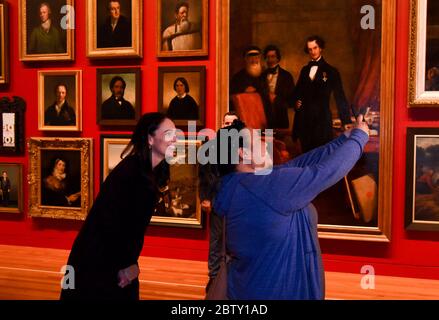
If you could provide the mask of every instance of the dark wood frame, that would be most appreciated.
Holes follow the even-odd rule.
[[[4,162],[6,163],[0,163],[1,166],[13,167],[17,167],[18,171],[18,185],[17,190],[18,188],[17,195],[17,207],[4,207],[0,206],[0,213],[7,213],[22,214],[23,212],[23,165],[19,163],[8,163]],[[1,176],[1,172],[0,170],[0,174]]]
[[[97,98],[97,103],[96,107],[97,113],[97,124],[105,126],[135,126],[140,118],[142,105],[141,100],[141,70],[138,66],[137,68],[98,68],[96,71],[97,90],[96,94]],[[131,73],[135,74],[135,94],[136,98],[135,109],[135,119],[103,119],[101,118],[102,94],[102,75],[107,74],[115,74]]]
[[[159,81],[158,86],[158,108],[159,112],[165,113],[165,108],[163,107],[164,83],[164,77],[165,73],[187,73],[198,72],[200,76],[199,96],[200,100],[198,104],[200,109],[199,112],[199,118],[196,122],[197,129],[205,126],[206,102],[205,98],[206,94],[206,66],[179,66],[177,67],[159,67],[158,72],[158,77]],[[173,120],[176,126],[185,129],[187,128],[187,120]],[[193,96],[189,91],[189,95]],[[190,88],[191,86],[190,82],[189,84]]]
[[[3,120],[2,113],[15,113],[15,147],[8,147],[3,145],[3,132],[1,133],[0,152],[0,156],[15,156],[24,154],[25,138],[25,131],[24,114],[26,107],[26,103],[22,98],[14,96],[12,101],[8,97],[3,97],[0,101],[0,127],[3,128]]]
[[[406,197],[405,214],[405,229],[410,230],[435,231],[439,231],[439,221],[430,223],[425,220],[415,220],[415,198],[416,189],[415,185],[416,175],[416,138],[419,136],[424,136],[433,137],[438,139],[438,146],[439,144],[439,128],[407,128],[406,155]]]

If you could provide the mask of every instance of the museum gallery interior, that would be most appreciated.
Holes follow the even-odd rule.
[[[328,141],[323,136],[337,137],[354,124],[356,114],[363,114],[369,130],[369,139],[358,162],[341,180],[311,200],[318,213],[318,236],[325,275],[325,299],[348,300],[405,299],[439,300],[439,2],[431,0],[323,0],[316,1],[204,0],[142,0],[117,1],[96,0],[0,0],[0,118],[2,133],[0,144],[0,300],[55,300],[60,298],[61,283],[72,246],[106,179],[121,161],[121,154],[130,141],[135,126],[144,113],[161,112],[172,120],[178,130],[176,148],[184,152],[186,161],[191,152],[196,154],[223,124],[225,114],[232,109],[251,129],[274,129],[273,154],[274,164],[283,164]],[[169,178],[163,188],[146,230],[138,261],[140,296],[141,300],[204,300],[209,279],[208,257],[212,241],[212,214],[202,206],[199,162],[173,161],[169,167]],[[317,90],[312,99],[322,101],[315,119],[311,113],[304,90],[307,85]],[[277,89],[284,80],[284,74],[289,75],[284,94]],[[313,42],[321,56],[313,64]],[[273,188],[271,203],[283,199]],[[257,75],[252,75],[251,60],[259,67]],[[256,85],[245,83],[250,78],[259,80]]]

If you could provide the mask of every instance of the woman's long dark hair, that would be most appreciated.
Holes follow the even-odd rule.
[[[169,182],[169,165],[165,160],[161,161],[153,170],[152,165],[152,157],[151,150],[148,143],[148,135],[154,136],[156,131],[167,117],[163,114],[158,112],[153,112],[151,113],[147,113],[142,116],[138,122],[134,130],[130,141],[126,148],[121,152],[121,159],[130,156],[135,156],[139,158],[141,165],[142,174],[150,179],[157,188],[156,189],[163,187]]]
[[[240,120],[235,119],[231,125],[217,131],[214,146],[216,154],[217,162],[216,164],[207,164],[201,167],[199,176],[200,180],[200,189],[203,193],[205,199],[213,201],[220,187],[222,178],[227,175],[236,171],[236,164],[232,164],[232,152],[236,151],[236,147],[233,143],[233,139],[229,136],[227,141],[221,141],[221,130],[227,131],[235,129],[238,133],[245,128],[246,128],[245,123]],[[221,154],[221,144],[226,142],[228,147],[225,154]],[[240,136],[238,142],[238,147],[242,148],[244,144],[242,136]],[[227,163],[221,163],[220,158],[227,159]]]

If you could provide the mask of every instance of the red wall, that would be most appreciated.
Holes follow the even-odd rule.
[[[406,128],[410,126],[437,126],[439,112],[434,109],[426,110],[408,110],[407,105],[408,51],[408,27],[409,7],[408,0],[399,0],[397,9],[396,68],[393,193],[392,239],[389,244],[321,239],[325,270],[359,273],[362,265],[374,265],[376,274],[439,279],[439,233],[429,232],[408,232],[404,230],[405,166],[405,142]],[[9,0],[10,8],[10,85],[0,88],[0,96],[11,96],[16,95],[24,98],[27,103],[25,137],[56,136],[38,131],[37,118],[37,69],[72,69],[79,68],[83,70],[83,132],[78,136],[94,138],[94,190],[96,196],[98,188],[100,160],[99,137],[101,133],[122,133],[118,131],[100,131],[100,127],[96,125],[96,114],[95,110],[96,98],[96,67],[109,67],[140,66],[142,70],[143,112],[153,111],[157,110],[158,66],[187,65],[206,65],[206,77],[207,127],[213,128],[215,124],[215,75],[215,24],[216,14],[215,1],[210,1],[209,16],[209,57],[204,59],[157,60],[156,55],[156,35],[157,15],[156,1],[144,1],[144,59],[95,61],[87,59],[85,55],[85,1],[76,0],[76,23],[75,62],[37,63],[23,63],[18,61],[18,0]],[[70,249],[81,222],[44,219],[32,219],[27,217],[28,191],[25,184],[24,193],[25,215],[19,216],[0,214],[0,244],[31,246]],[[142,255],[200,260],[206,260],[208,249],[208,233],[206,229],[200,230],[149,226]],[[28,171],[28,154],[22,157],[1,157],[0,162],[15,162],[24,164],[24,178]]]

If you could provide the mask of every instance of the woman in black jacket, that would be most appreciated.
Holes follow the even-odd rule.
[[[120,299],[139,300],[138,266],[137,261],[143,246],[145,229],[149,223],[158,198],[159,187],[165,185],[169,176],[169,167],[165,160],[166,155],[172,156],[176,139],[174,123],[165,116],[159,113],[148,113],[141,118],[134,131],[130,143],[121,155],[123,159],[112,171],[103,184],[99,193],[74,243],[67,263],[69,272],[64,277],[61,299]],[[74,270],[74,276],[69,273]]]

